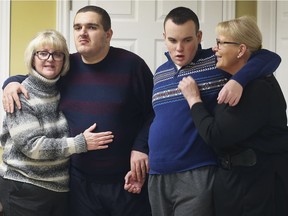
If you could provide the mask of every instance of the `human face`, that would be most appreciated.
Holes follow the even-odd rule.
[[[112,30],[110,29],[105,32],[101,23],[101,16],[94,12],[86,12],[82,13],[79,13],[75,16],[73,28],[74,28],[74,40],[77,51],[81,54],[82,58],[85,63],[96,63],[104,59],[108,52],[110,47],[110,42],[112,35]]]
[[[38,47],[40,48],[36,49],[36,52],[41,51],[46,51],[50,53],[53,53],[53,55],[50,55],[48,56],[50,57],[45,60],[41,60],[41,58],[44,59],[38,54],[36,55],[35,53],[33,61],[33,65],[35,69],[39,74],[48,79],[52,79],[58,76],[60,73],[64,63],[64,54],[63,52],[63,57],[61,61],[60,56],[52,58],[56,51],[57,53],[61,53],[61,51],[57,50],[55,50],[52,48],[48,46],[44,46],[46,47]]]
[[[218,35],[216,41],[216,45],[213,49],[217,58],[217,60],[216,67],[221,69],[231,74],[235,74],[237,72],[241,62],[240,63],[239,54],[241,50],[239,49],[240,45],[240,43],[236,42],[230,37],[229,37],[222,35]]]
[[[171,19],[168,19],[165,25],[165,31],[163,34],[166,45],[171,58],[173,62],[177,65],[181,67],[191,63],[195,56],[198,48],[199,43],[201,42],[202,36],[202,32],[200,31],[196,32],[196,27],[194,21],[190,20],[183,24],[179,25],[173,23]]]

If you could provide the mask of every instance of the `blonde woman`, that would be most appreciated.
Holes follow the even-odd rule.
[[[196,82],[190,77],[186,77],[179,83],[179,87],[189,104],[194,123],[207,144],[214,148],[217,154],[219,162],[219,168],[216,172],[214,186],[214,197],[216,216],[253,216],[257,215],[266,216],[287,216],[287,176],[286,172],[288,165],[287,155],[285,153],[288,149],[288,132],[285,100],[279,85],[274,76],[270,75],[250,82],[244,89],[242,97],[238,105],[234,107],[222,104],[217,106],[213,114],[208,112],[202,102]],[[254,52],[262,48],[262,35],[254,19],[250,17],[245,16],[232,20],[219,23],[216,28],[217,39],[214,50],[217,57],[217,67],[233,75],[243,67]]]
[[[5,216],[15,215],[36,216],[59,216],[66,215],[69,177],[68,169],[69,165],[69,156],[76,153],[86,152],[90,150],[104,149],[108,147],[107,144],[111,142],[113,137],[110,132],[96,133],[91,132],[96,128],[95,124],[80,134],[74,137],[68,137],[68,125],[63,113],[58,108],[60,97],[56,84],[57,80],[67,72],[69,68],[69,54],[65,39],[61,34],[53,30],[47,30],[37,34],[37,35],[29,44],[25,52],[25,62],[29,71],[29,77],[22,83],[29,92],[29,100],[20,94],[20,99],[22,106],[21,110],[15,109],[14,113],[7,113],[4,119],[3,126],[3,130],[0,136],[1,145],[3,148],[3,162],[0,168],[0,201],[3,206]]]

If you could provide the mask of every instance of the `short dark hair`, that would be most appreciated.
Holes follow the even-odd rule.
[[[109,31],[107,30],[111,29],[111,20],[109,14],[108,15],[107,11],[100,7],[93,5],[89,5],[82,8],[77,11],[76,16],[78,13],[93,12],[94,12],[100,15],[101,17],[101,23],[103,27],[104,31]]]
[[[164,28],[165,30],[165,25],[167,21],[167,20],[171,19],[174,24],[180,25],[185,23],[190,20],[192,20],[195,24],[196,28],[196,32],[198,32],[200,27],[198,16],[190,9],[185,7],[178,7],[171,10],[166,17],[164,21]]]

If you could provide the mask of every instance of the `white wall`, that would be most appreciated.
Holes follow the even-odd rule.
[[[10,51],[10,1],[4,1],[0,0],[0,24],[1,28],[0,47],[0,81],[1,89],[2,89],[2,85],[5,79],[8,78],[9,74],[9,69],[10,61],[9,63]],[[1,131],[2,124],[2,120],[4,113],[2,105],[2,102],[0,104],[0,129]],[[0,98],[2,101],[2,90],[0,92]]]
[[[287,32],[288,24],[288,1],[283,1],[275,0],[267,1],[257,1],[257,16],[258,24],[263,36],[263,47],[270,50],[275,52],[281,56],[282,60],[280,65],[275,74],[278,81],[284,94],[287,104],[288,102],[288,75],[287,71],[288,65],[288,30]],[[287,117],[288,115],[288,109],[287,112]]]

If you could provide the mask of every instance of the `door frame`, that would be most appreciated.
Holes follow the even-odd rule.
[[[0,1],[0,20],[1,30],[0,49],[0,57],[1,55],[0,62],[0,80],[3,81],[9,76],[10,60],[10,10],[11,4],[10,0],[6,1]],[[1,82],[1,86],[2,88],[2,84]]]
[[[263,36],[263,45],[265,48],[275,52],[276,50],[276,28],[277,10],[276,5],[277,7],[276,1],[257,1],[257,22]]]
[[[9,77],[10,67],[10,12],[11,2],[10,0],[4,1],[0,1],[0,24],[1,28],[0,47],[0,78],[1,88],[4,81]],[[4,114],[3,106],[1,104],[0,109],[0,131],[2,127],[2,118]],[[0,92],[0,97],[2,100],[2,89]]]

